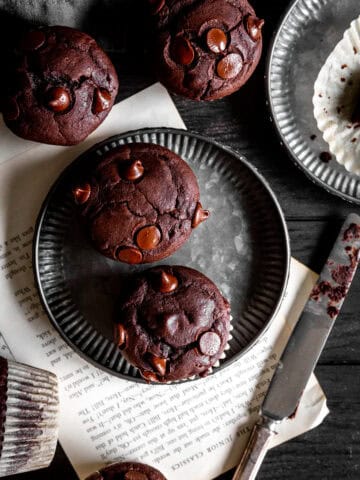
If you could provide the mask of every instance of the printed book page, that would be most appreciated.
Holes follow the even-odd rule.
[[[274,321],[258,343],[239,361],[217,374],[198,381],[169,386],[143,385],[115,378],[96,368],[79,357],[60,337],[50,323],[42,308],[33,278],[32,263],[32,242],[36,218],[45,196],[61,171],[85,149],[111,135],[133,129],[152,126],[185,127],[170,97],[164,88],[157,84],[115,106],[104,124],[84,143],[75,147],[56,147],[26,142],[13,136],[0,121],[0,293],[0,353],[8,357],[12,354],[16,360],[53,371],[59,377],[61,406],[60,425],[60,442],[81,479],[104,464],[120,460],[136,460],[151,464],[173,480],[209,480],[236,465],[254,422],[280,355],[316,279],[316,275],[297,261],[292,260],[289,284],[286,297]],[[313,375],[305,391],[295,419],[284,422],[274,440],[274,445],[300,434],[320,423],[327,414],[326,399],[316,379]]]

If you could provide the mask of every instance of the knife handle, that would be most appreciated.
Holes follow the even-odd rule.
[[[273,430],[274,423],[263,419],[261,419],[254,427],[252,431],[246,447],[241,458],[238,468],[236,470],[232,480],[254,480],[259,470],[267,452],[270,440],[273,435],[277,433]]]

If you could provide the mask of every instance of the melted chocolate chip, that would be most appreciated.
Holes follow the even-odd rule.
[[[261,31],[264,24],[264,20],[251,15],[247,17],[246,22],[246,28],[248,33],[252,40],[257,41],[261,38]]]
[[[237,76],[241,71],[243,67],[243,63],[242,58],[239,54],[232,53],[221,59],[217,65],[217,73],[221,78],[226,79],[231,79]]]
[[[156,374],[152,372],[146,371],[140,371],[141,374],[145,380],[155,382],[159,382],[159,380]]]
[[[124,477],[125,480],[148,480],[148,476],[145,474],[144,473],[132,470],[126,473]]]
[[[180,36],[181,37],[176,37],[172,43],[171,48],[171,55],[175,62],[182,65],[190,65],[193,61],[195,57],[195,53],[193,48],[190,42],[187,38]]]
[[[17,119],[19,117],[20,113],[19,107],[15,99],[14,98],[10,98],[3,101],[1,107],[2,107],[2,111],[4,116],[7,121],[13,121]]]
[[[52,87],[46,94],[46,104],[49,109],[56,113],[60,113],[65,112],[69,108],[71,101],[70,93],[63,87]]]
[[[206,42],[208,47],[211,51],[215,53],[219,53],[223,52],[226,48],[227,44],[227,38],[226,33],[222,30],[218,28],[211,28],[207,33],[206,38]]]
[[[87,202],[90,197],[91,193],[91,188],[90,184],[84,184],[83,186],[79,186],[75,188],[74,187],[73,194],[76,204],[81,205]]]
[[[142,262],[142,258],[143,258],[141,251],[136,248],[132,247],[126,247],[124,248],[120,248],[117,253],[117,259],[121,261],[130,264],[138,264]]]
[[[178,281],[176,277],[164,271],[162,271],[160,278],[160,282],[159,289],[161,293],[169,293],[173,292],[177,289],[178,285]]]
[[[127,166],[123,173],[123,178],[130,181],[134,181],[138,180],[143,176],[144,172],[144,168],[142,162],[139,160],[137,160],[132,162],[129,166]]]
[[[28,52],[34,51],[40,48],[45,43],[46,39],[45,33],[40,30],[34,30],[25,34],[20,43],[20,46],[21,50]]]
[[[204,210],[200,202],[198,202],[193,216],[192,223],[192,228],[196,228],[198,225],[204,221],[209,217],[210,213],[208,210]]]
[[[114,329],[114,333],[115,341],[118,347],[120,347],[125,346],[126,340],[126,331],[123,325],[121,324],[115,324]]]
[[[214,332],[206,332],[200,337],[199,342],[199,348],[201,353],[208,356],[212,356],[216,355],[220,348],[221,344],[221,340],[219,336],[219,335]]]
[[[158,357],[152,354],[150,354],[149,357],[149,361],[154,368],[155,369],[157,370],[160,375],[160,376],[164,376],[166,374],[166,370],[167,360],[164,358]]]
[[[158,227],[154,225],[149,226],[141,228],[136,235],[136,242],[139,247],[144,250],[151,250],[157,247],[161,240],[161,233]]]
[[[92,111],[94,114],[98,114],[110,108],[111,104],[111,95],[109,91],[103,88],[97,88],[94,92],[93,102],[92,107]]]

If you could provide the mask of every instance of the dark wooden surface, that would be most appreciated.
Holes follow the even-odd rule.
[[[318,272],[327,256],[342,221],[347,214],[358,209],[312,184],[292,163],[280,146],[273,130],[265,104],[264,79],[265,58],[271,37],[290,0],[258,0],[253,2],[259,15],[266,19],[264,50],[262,62],[255,75],[241,91],[225,99],[212,103],[196,103],[175,96],[174,100],[189,130],[193,130],[209,136],[244,153],[266,178],[277,196],[285,214],[290,234],[292,255]],[[320,427],[280,447],[269,453],[258,476],[258,480],[353,479],[360,479],[360,359],[359,355],[360,335],[360,319],[358,315],[360,304],[360,276],[358,276],[316,369],[316,374],[326,393],[331,413]],[[152,71],[147,50],[151,43],[146,26],[147,21],[142,12],[142,3],[138,0],[89,1],[81,0],[75,2],[42,0],[30,2],[6,0],[0,2],[0,38],[6,38],[4,27],[21,18],[35,16],[32,20],[56,23],[54,18],[62,18],[59,5],[76,10],[76,4],[81,10],[76,25],[91,34],[106,48],[118,69],[121,87],[118,101],[125,98],[154,82],[156,78]],[[49,469],[8,478],[26,480],[65,479],[73,480],[77,478],[60,447]],[[225,474],[220,480],[229,480],[232,474]],[[25,2],[30,10],[24,12]]]

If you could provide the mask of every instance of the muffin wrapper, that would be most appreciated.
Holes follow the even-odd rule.
[[[0,464],[0,477],[46,467],[50,464],[55,452],[58,435],[58,418],[59,410],[58,387],[56,376],[49,372],[17,363],[12,361],[8,361],[7,395],[6,408]]]
[[[354,125],[351,120],[355,108],[360,99],[360,17],[358,17],[345,32],[343,38],[337,45],[327,59],[319,74],[314,86],[314,94],[313,98],[314,114],[319,129],[323,134],[323,138],[329,145],[330,152],[335,155],[337,161],[350,172],[360,175],[360,132],[359,125]]]

